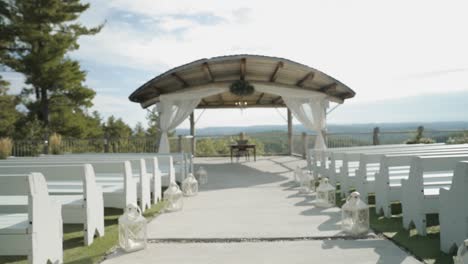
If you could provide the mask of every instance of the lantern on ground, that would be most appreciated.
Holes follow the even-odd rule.
[[[317,197],[315,202],[316,206],[321,207],[326,207],[324,208],[335,206],[335,201],[336,199],[335,194],[336,190],[333,186],[329,184],[329,182],[328,178],[322,178],[319,185],[316,190],[316,197]]]
[[[308,176],[309,182],[308,180],[309,190],[315,192],[316,190],[316,185],[317,181],[316,177],[315,177],[313,172],[309,170],[308,170],[303,173]]]
[[[182,191],[185,196],[194,196],[198,194],[198,182],[192,173],[189,173],[188,177],[183,180],[182,183]]]
[[[207,172],[204,168],[203,166],[200,166],[196,173],[196,178],[201,185],[203,185],[207,184],[208,180],[208,177]]]
[[[468,239],[461,244],[458,250],[457,255],[454,259],[454,263],[457,264],[468,264]]]
[[[129,204],[126,208],[123,215],[119,217],[118,221],[119,225],[119,244],[122,249],[127,252],[131,252],[139,250],[146,248],[147,242],[147,223],[146,219],[142,216],[140,208],[135,204]]]
[[[360,194],[357,192],[352,192],[347,199],[345,203],[342,207],[342,230],[347,233],[354,236],[363,235],[368,233],[369,229],[369,206],[364,202],[360,198]]]
[[[299,181],[300,185],[299,189],[299,193],[305,194],[311,192],[310,183],[312,179],[311,174],[306,171],[301,171],[299,175],[300,176]]]
[[[297,166],[294,172],[294,181],[299,184],[300,184],[300,180],[302,177],[302,173],[303,173],[301,168],[298,166]]]
[[[170,212],[178,211],[182,209],[183,205],[183,194],[179,187],[175,182],[171,182],[166,190],[163,195],[165,203],[165,211]]]

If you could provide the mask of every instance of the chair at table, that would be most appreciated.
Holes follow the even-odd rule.
[[[244,156],[246,159],[246,161],[250,161],[250,157],[249,152],[247,146],[248,140],[237,140],[237,144],[238,146],[236,149],[235,157],[236,156],[238,163],[239,161],[241,156]]]

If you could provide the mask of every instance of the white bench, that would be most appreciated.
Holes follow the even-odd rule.
[[[159,168],[162,174],[162,182],[163,186],[168,186],[169,182],[167,175],[169,175],[169,157],[172,157],[175,171],[176,180],[180,183],[185,179],[189,172],[193,172],[193,162],[191,153],[187,153],[181,152],[183,153],[108,153],[96,154],[92,153],[78,154],[70,154],[54,156],[47,155],[40,158],[53,158],[57,157],[76,158],[103,158],[107,159],[116,158],[132,159],[147,158],[157,157],[159,161]]]
[[[387,155],[382,155],[381,158],[379,172],[375,174],[373,183],[375,191],[375,207],[376,213],[383,212],[384,216],[388,218],[391,217],[391,203],[395,201],[401,201],[402,197],[401,180],[404,179],[408,179],[410,171],[410,167],[413,157],[418,156],[444,155],[459,154],[463,154],[467,151],[462,152],[440,152],[436,154],[435,152],[425,152],[424,155],[416,153],[395,154]],[[371,185],[372,181],[369,179],[367,185]]]
[[[320,174],[326,177],[330,177],[329,173],[331,162],[332,162],[331,157],[332,153],[340,153],[352,151],[357,151],[361,150],[364,151],[374,149],[380,149],[393,148],[403,146],[409,146],[405,144],[396,144],[394,145],[360,146],[352,147],[334,148],[330,148],[326,150],[321,150],[309,149],[307,157],[307,163],[308,169],[312,171],[316,174]],[[337,167],[334,168],[338,169],[341,165],[341,164]]]
[[[463,154],[468,152],[468,143],[463,145],[447,145],[439,146],[423,149],[412,149],[393,151],[360,154],[359,163],[359,167],[356,171],[354,181],[352,181],[353,185],[365,200],[370,193],[375,193],[375,178],[380,169],[380,162],[384,154],[385,155],[408,155],[406,156],[415,155],[413,156],[423,155],[452,154]],[[405,165],[409,165],[409,163]]]
[[[49,261],[52,263],[63,263],[63,252],[62,239],[63,235],[62,226],[61,209],[60,205],[52,201],[49,196],[46,182],[43,176],[39,173],[30,173],[32,174],[12,175],[0,175],[0,255],[5,256],[28,256],[28,262],[34,264],[43,264]],[[22,199],[23,203],[17,204],[18,196]]]
[[[468,155],[451,155],[447,156],[434,156],[414,157],[412,161],[409,178],[401,180],[402,190],[402,200],[403,226],[408,229],[412,222],[420,235],[426,235],[426,214],[435,213],[439,213],[440,204],[439,199],[439,188],[449,189],[451,185],[454,172],[457,163],[464,160],[468,160]]]
[[[348,166],[344,168],[345,163],[344,159],[348,153],[363,153],[375,151],[392,150],[411,148],[416,148],[422,145],[406,145],[403,144],[399,145],[381,145],[377,146],[357,147],[350,148],[337,151],[332,151],[330,150],[325,153],[329,161],[322,162],[323,166],[318,171],[331,180],[332,184],[336,184],[338,182],[342,183],[340,178],[342,174],[346,173],[350,167],[354,167],[354,164],[347,164]],[[346,162],[353,162],[351,159]]]
[[[83,165],[29,165],[7,166],[0,166],[0,174],[27,174],[33,172],[38,172],[43,174],[47,182],[49,192],[51,199],[62,205],[62,218],[64,223],[77,224],[84,224],[84,241],[85,245],[91,245],[97,232],[98,236],[104,236],[104,212],[103,197],[101,189],[96,183],[93,167],[89,164]]]
[[[419,151],[424,152],[432,149],[447,148],[451,148],[451,146],[439,144],[420,144],[416,145],[400,145],[390,148],[382,148],[378,147],[370,149],[364,150],[357,150],[338,153],[332,153],[332,158],[331,167],[333,167],[337,160],[341,160],[342,164],[341,168],[339,170],[338,177],[335,176],[341,185],[341,192],[343,195],[347,195],[352,187],[356,187],[356,172],[360,167],[361,154],[371,154],[392,153],[396,153],[412,151]],[[373,164],[368,166],[376,171],[378,169],[378,164]]]
[[[19,158],[9,159],[5,161],[0,161],[0,166],[7,164],[27,165],[32,164],[47,164],[51,165],[56,164],[90,164],[94,167],[96,175],[96,182],[103,188],[104,202],[104,206],[124,209],[130,203],[136,203],[138,197],[142,211],[151,207],[151,182],[150,175],[146,171],[146,163],[144,159],[125,160],[118,158],[105,159],[101,157],[91,158],[93,157],[69,157],[57,156],[57,159],[47,158],[38,159],[36,158],[26,158],[28,159]]]
[[[331,173],[338,171],[338,174],[332,175],[331,178],[335,178],[335,181],[339,181],[341,185],[340,189],[342,194],[346,196],[349,192],[352,187],[355,187],[354,181],[355,181],[356,170],[359,169],[360,159],[360,155],[363,153],[369,153],[396,152],[414,150],[418,150],[432,148],[438,146],[430,145],[424,145],[420,144],[418,145],[400,145],[389,147],[390,146],[383,147],[377,146],[373,148],[362,149],[354,150],[349,150],[345,152],[333,153],[331,155]],[[338,161],[341,161],[341,167],[337,170],[335,166]]]
[[[458,162],[455,170],[450,189],[442,188],[439,192],[440,209],[439,210],[440,236],[440,247],[443,252],[449,253],[454,246],[458,247],[464,244],[464,240],[468,238],[468,161]]]

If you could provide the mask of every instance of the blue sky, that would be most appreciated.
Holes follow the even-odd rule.
[[[468,8],[466,1],[439,1],[425,0],[401,1],[343,0],[273,1],[244,0],[230,1],[198,0],[91,0],[91,8],[79,19],[83,23],[91,26],[107,21],[103,31],[96,36],[81,38],[81,49],[70,56],[79,60],[88,74],[87,84],[97,91],[94,109],[99,110],[106,117],[112,114],[133,125],[138,121],[145,122],[146,111],[128,100],[128,95],[149,79],[168,69],[197,59],[229,54],[249,53],[285,57],[321,70],[345,83],[357,92],[357,96],[335,110],[328,120],[333,123],[364,123],[375,122],[468,120],[468,56],[468,38],[465,33],[468,17],[465,13]],[[222,124],[231,125],[283,124],[284,111],[252,109],[242,113],[238,110],[206,111],[197,125],[203,127]],[[22,87],[21,76],[6,72],[5,77],[13,82],[14,93]]]

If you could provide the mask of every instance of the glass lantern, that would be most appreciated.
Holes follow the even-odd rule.
[[[316,206],[325,208],[335,206],[335,201],[336,199],[335,194],[336,190],[329,182],[328,178],[322,178],[322,179],[319,185],[316,190],[316,195],[317,197],[315,202]]]
[[[175,182],[171,182],[168,187],[165,191],[163,195],[165,203],[165,211],[170,212],[178,211],[182,209],[183,205],[183,194],[179,187]]]
[[[300,185],[299,189],[299,193],[304,194],[306,194],[310,192],[311,190],[310,186],[311,176],[307,171],[300,171],[302,172],[298,175],[300,176],[299,181]]]
[[[201,185],[203,185],[207,184],[208,180],[208,177],[207,172],[204,168],[203,166],[200,166],[196,173],[196,178]]]
[[[295,183],[300,184],[300,183],[302,176],[303,173],[301,168],[299,166],[297,167],[296,168],[294,172],[294,179]]]
[[[454,264],[468,264],[468,239],[461,244],[457,252],[457,255],[454,259]]]
[[[185,197],[186,196],[194,196],[198,194],[198,182],[192,173],[189,173],[188,177],[183,180],[182,183],[182,191]]]
[[[342,207],[342,230],[347,233],[355,236],[367,234],[369,230],[369,206],[364,202],[360,198],[359,192],[352,192],[347,199],[345,204]]]
[[[129,204],[126,208],[124,214],[118,218],[119,228],[119,244],[122,249],[126,252],[131,252],[139,250],[146,248],[147,244],[147,221],[142,215],[140,208],[135,204]]]
[[[317,191],[316,190],[316,186],[317,180],[312,171],[308,170],[303,173],[306,175],[307,175],[308,179],[309,190],[313,192]]]

